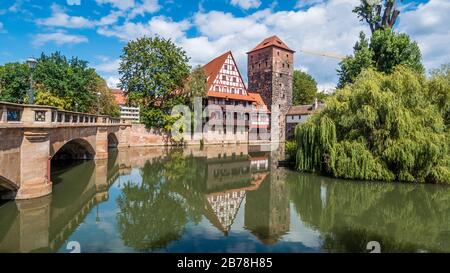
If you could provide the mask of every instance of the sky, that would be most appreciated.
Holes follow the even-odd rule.
[[[118,67],[123,46],[129,41],[140,37],[157,35],[171,39],[186,51],[192,66],[203,64],[231,49],[246,82],[247,52],[268,36],[277,35],[296,52],[294,62],[295,68],[308,72],[317,80],[320,89],[330,90],[337,84],[337,76],[338,60],[305,53],[301,50],[328,53],[339,55],[350,55],[361,30],[370,35],[369,27],[359,20],[352,10],[360,1],[358,0],[169,0],[0,0],[0,64],[25,60],[31,56],[38,57],[42,52],[49,54],[57,50],[69,57],[75,56],[88,61],[107,82],[110,87],[114,87],[119,81]],[[398,3],[401,14],[395,29],[400,32],[407,32],[418,44],[422,51],[424,65],[428,70],[450,62],[450,0],[405,0]]]

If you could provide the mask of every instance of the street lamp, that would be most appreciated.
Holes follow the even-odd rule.
[[[96,93],[97,97],[97,115],[100,115],[100,99],[101,93],[99,92]]]
[[[34,104],[34,94],[32,84],[33,86],[33,72],[37,64],[37,60],[32,57],[29,57],[26,62],[27,64],[30,69],[30,87],[28,91],[29,104]]]

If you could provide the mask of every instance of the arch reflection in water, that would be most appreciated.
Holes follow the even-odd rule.
[[[368,241],[380,241],[382,251],[450,251],[449,236],[450,188],[431,185],[388,184],[339,181],[312,175],[301,174],[277,167],[277,161],[283,157],[283,151],[260,152],[258,148],[245,146],[208,146],[203,149],[192,147],[183,149],[141,148],[118,149],[110,151],[108,160],[89,161],[54,170],[52,177],[55,189],[51,196],[34,200],[10,202],[0,207],[0,252],[64,252],[68,241],[80,241],[82,252],[132,252],[136,251],[205,252],[213,251],[246,252],[296,251],[367,252],[366,245]]]

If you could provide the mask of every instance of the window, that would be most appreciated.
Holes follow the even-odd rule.
[[[277,51],[277,55],[279,56],[280,55],[280,51]]]
[[[233,88],[231,88],[231,93],[235,93],[235,89]]]
[[[233,82],[236,82],[236,77],[233,77]]]
[[[72,122],[75,123],[78,121],[78,116],[74,115],[72,117]]]
[[[21,110],[17,109],[7,109],[7,121],[20,121],[21,119]]]
[[[286,57],[289,58],[289,54],[286,54]]]
[[[58,113],[57,118],[57,122],[62,122],[62,114],[60,113]]]
[[[228,92],[227,87],[223,87],[224,92]]]
[[[233,66],[231,66],[231,70],[234,71],[235,71],[235,67]]]
[[[70,115],[65,114],[65,118],[64,121],[66,122],[70,122]]]
[[[227,79],[225,75],[222,75],[222,80],[226,81],[226,79]]]
[[[227,70],[228,69],[227,65],[224,65],[224,69]]]
[[[45,122],[45,117],[46,111],[35,111],[35,121],[40,122]]]
[[[268,62],[266,60],[265,65],[267,68],[268,66]]]
[[[215,91],[219,91],[219,86],[215,86]]]

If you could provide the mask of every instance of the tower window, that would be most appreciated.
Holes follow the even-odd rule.
[[[280,54],[280,52],[278,50],[277,53],[278,57]]]
[[[286,54],[286,57],[289,58],[289,54]]]
[[[268,65],[268,62],[266,60],[265,64],[267,68]]]
[[[258,67],[259,69],[261,66],[259,62]]]
[[[283,69],[285,66],[284,62],[282,65]]]

